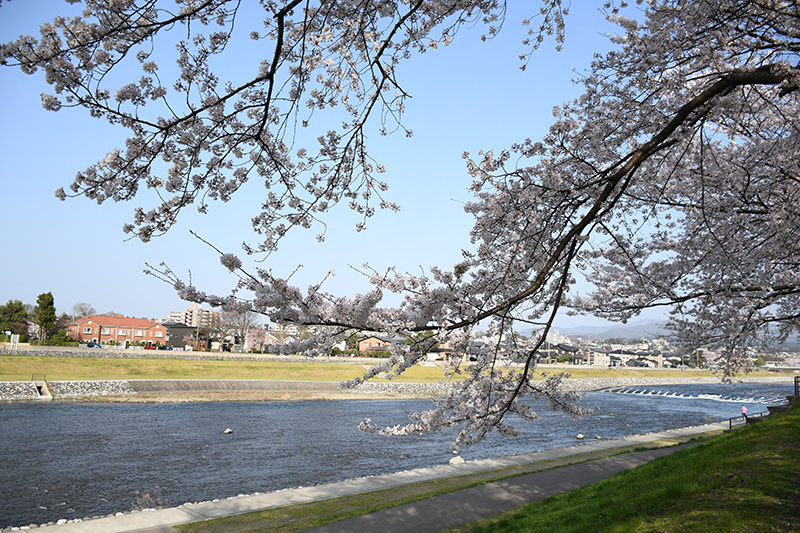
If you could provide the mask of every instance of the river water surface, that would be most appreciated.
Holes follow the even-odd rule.
[[[452,433],[423,436],[385,437],[358,432],[356,426],[365,416],[382,425],[403,423],[408,412],[431,407],[430,401],[404,400],[345,400],[339,401],[122,404],[62,402],[14,402],[0,405],[0,527],[40,524],[64,518],[81,518],[156,506],[166,506],[323,483],[448,463]],[[740,415],[742,403],[753,413],[765,411],[767,405],[783,404],[792,387],[788,384],[701,385],[633,387],[617,392],[592,392],[583,397],[582,406],[596,409],[592,415],[577,420],[549,411],[546,405],[539,406],[540,421],[519,425],[523,435],[514,439],[492,435],[482,443],[461,451],[466,461],[575,445],[577,434],[608,439],[718,421]]]

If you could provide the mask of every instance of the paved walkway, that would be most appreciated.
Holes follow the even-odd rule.
[[[729,424],[725,422],[610,440],[596,440],[575,446],[470,462],[454,465],[446,465],[315,486],[193,504],[147,512],[132,513],[86,521],[40,527],[39,531],[59,533],[164,533],[177,531],[170,526],[266,509],[282,507],[392,488],[405,485],[549,461],[644,444],[665,439],[684,438],[696,434],[727,429]],[[671,448],[630,453],[555,468],[466,489],[309,530],[318,533],[341,532],[372,532],[389,533],[394,531],[435,532],[498,513],[545,497],[599,481],[620,471],[638,466],[677,449]]]
[[[675,447],[636,452],[563,466],[468,488],[400,506],[305,530],[309,533],[387,533],[393,532],[436,533],[480,519],[490,517],[538,500],[598,482],[624,470],[631,469],[690,445],[684,444]]]

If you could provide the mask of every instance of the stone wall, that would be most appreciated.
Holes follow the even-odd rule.
[[[248,391],[261,392],[265,391],[272,392],[278,391],[301,392],[309,391],[318,392],[339,392],[338,382],[310,381],[233,380],[131,380],[126,383],[135,393],[171,393],[194,392],[237,392]]]
[[[428,397],[443,394],[449,387],[441,384],[376,382],[363,384],[353,389],[341,389],[338,382],[302,381],[215,380],[100,380],[98,381],[48,381],[47,386],[55,399],[66,399],[143,394],[169,394],[215,392],[277,392],[316,393],[372,395],[378,396],[389,395],[416,396]],[[40,398],[32,382],[0,382],[0,400],[34,400]]]
[[[452,385],[437,383],[408,383],[384,381],[366,382],[352,389],[341,389],[338,382],[310,381],[227,380],[99,380],[95,381],[48,381],[47,385],[54,398],[66,399],[143,394],[158,394],[220,392],[280,392],[346,394],[383,396],[432,397],[446,394]],[[572,379],[564,382],[565,389],[581,392],[617,387],[701,383],[718,383],[720,379],[711,377],[665,378],[592,378]],[[33,382],[0,382],[0,400],[34,400],[40,397]],[[791,381],[791,377],[779,378],[751,378],[746,381],[760,382]]]
[[[127,381],[117,380],[104,380],[100,381],[54,381],[48,382],[48,387],[54,398],[71,398],[94,397],[135,394],[135,390],[131,387]]]
[[[378,381],[361,383],[354,389],[347,389],[351,392],[359,394],[389,395],[393,394],[407,396],[425,396],[423,397],[437,396],[445,394],[452,388],[452,385],[437,383],[409,383]]]
[[[39,394],[33,382],[0,382],[0,400],[6,401],[13,400],[34,400],[39,398]]]

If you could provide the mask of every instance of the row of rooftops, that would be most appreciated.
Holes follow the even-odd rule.
[[[158,322],[149,319],[128,317],[121,315],[89,315],[70,322],[69,326],[79,326],[90,323],[108,327],[123,327],[145,329],[158,326]]]

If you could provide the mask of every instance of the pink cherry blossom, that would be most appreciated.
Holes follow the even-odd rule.
[[[626,10],[624,2],[603,2],[608,19],[618,24],[614,50],[598,57],[580,79],[583,95],[554,109],[552,127],[540,140],[525,139],[506,148],[463,154],[475,199],[464,208],[476,219],[470,234],[473,246],[453,268],[431,266],[419,274],[363,269],[375,288],[365,294],[343,296],[326,293],[323,281],[303,291],[257,265],[246,271],[237,256],[220,253],[222,264],[239,276],[232,295],[205,294],[163,265],[150,271],[172,285],[182,298],[239,312],[249,308],[276,323],[318,327],[310,337],[269,349],[279,352],[327,353],[332,345],[356,332],[379,332],[411,338],[422,332],[453,349],[450,390],[429,412],[412,414],[409,424],[383,429],[365,420],[363,430],[397,434],[422,433],[458,425],[455,446],[477,442],[493,429],[507,436],[516,433],[510,419],[535,420],[537,402],[576,417],[582,414],[574,395],[561,389],[563,375],[534,380],[539,351],[559,312],[576,312],[624,321],[649,308],[670,309],[673,338],[685,353],[710,350],[724,375],[744,367],[751,347],[781,341],[800,331],[800,156],[798,131],[800,72],[800,5],[790,0],[743,2],[650,0]],[[249,80],[221,80],[212,68],[238,30],[239,2],[226,0],[156,2],[85,0],[84,16],[43,24],[39,37],[25,36],[0,48],[0,62],[30,73],[43,72],[54,93],[41,96],[44,107],[57,112],[76,106],[131,132],[127,143],[80,173],[59,199],[82,194],[99,202],[133,200],[143,188],[157,190],[158,203],[136,209],[124,230],[146,241],[169,230],[187,206],[213,214],[214,201],[234,201],[243,184],[255,179],[264,183],[263,209],[251,215],[256,239],[243,247],[250,256],[268,254],[293,232],[323,226],[327,211],[342,202],[359,215],[358,232],[381,209],[398,210],[378,176],[385,168],[370,156],[369,135],[412,132],[403,123],[403,111],[414,103],[404,91],[401,65],[412,67],[415,56],[459,44],[461,26],[483,23],[487,40],[509,25],[504,3],[490,0],[261,1],[264,28],[246,35],[264,45],[262,56],[235,60],[251,66]],[[519,56],[524,71],[537,47],[552,37],[559,48],[570,20],[561,0],[541,0],[521,22],[529,31]],[[381,374],[398,375],[423,357],[412,343],[392,346],[391,356],[349,387]],[[487,323],[495,342],[468,363],[472,329]],[[165,33],[177,40],[174,80],[158,64]],[[297,128],[314,130],[317,143],[295,146]],[[583,275],[597,288],[589,294],[575,293],[576,276]],[[380,307],[386,292],[402,294],[404,303],[394,308]],[[520,327],[537,329],[528,343],[517,334]],[[333,129],[325,116],[346,117]],[[158,160],[168,163],[162,176],[154,168]]]

